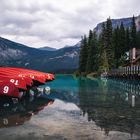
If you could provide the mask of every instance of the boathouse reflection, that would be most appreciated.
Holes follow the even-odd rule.
[[[89,122],[90,121],[94,121],[98,127],[99,125],[102,131],[103,130],[104,130],[106,135],[108,135],[110,130],[111,131],[116,131],[127,132],[131,134],[131,136],[134,132],[135,134],[139,133],[140,127],[140,118],[139,120],[140,112],[140,85],[139,81],[131,81],[127,82],[126,80],[108,80],[104,79],[100,80],[94,80],[80,79],[79,82],[79,106],[81,109],[83,113],[83,115],[87,114]]]

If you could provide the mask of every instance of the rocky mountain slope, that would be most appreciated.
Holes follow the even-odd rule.
[[[57,50],[55,51],[45,51],[33,48],[11,41],[1,37],[0,40],[0,65],[3,66],[11,66],[22,67],[40,70],[43,71],[48,71],[53,72],[60,71],[73,70],[77,68],[78,64],[79,51],[79,47],[74,47],[74,46]]]
[[[122,21],[125,27],[130,27],[131,25],[131,19],[133,18],[124,18],[122,19],[112,19],[112,24],[113,28],[116,28],[118,24],[119,25],[120,25]],[[102,23],[104,22],[102,22],[98,24],[97,25],[94,29],[98,35],[101,33],[102,29]]]

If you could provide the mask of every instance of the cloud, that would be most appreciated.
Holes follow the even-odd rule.
[[[29,46],[36,47],[46,46],[55,47],[59,48],[65,45],[73,45],[77,43],[80,39],[82,34],[87,34],[89,29],[93,29],[99,22],[106,20],[107,17],[111,16],[111,18],[115,18],[128,17],[134,15],[132,14],[139,15],[140,13],[140,8],[139,10],[140,0],[123,0],[119,1],[109,0],[104,1],[104,0],[63,0],[23,0],[25,1],[17,0],[1,0],[0,9],[0,30],[1,36],[6,37],[9,39],[25,44]]]

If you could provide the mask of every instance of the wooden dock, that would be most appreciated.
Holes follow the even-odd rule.
[[[132,66],[122,67],[118,69],[113,69],[108,71],[107,73],[107,77],[112,78],[120,78],[135,79],[140,79],[140,65],[135,65],[137,66]]]

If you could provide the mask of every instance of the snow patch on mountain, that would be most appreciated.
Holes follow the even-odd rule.
[[[72,59],[80,55],[79,54],[77,51],[73,51],[75,52],[66,52],[63,56],[59,56],[51,58],[49,58],[50,60],[54,59],[58,59],[66,57],[72,58]]]
[[[71,53],[68,52],[63,55],[69,57],[73,58],[79,55],[78,52],[75,51]]]
[[[31,63],[26,62],[28,63],[25,63],[25,66],[27,66]]]
[[[0,48],[0,52],[3,52],[0,54],[1,56],[2,57],[6,59],[7,58],[8,60],[9,57],[13,59],[17,58],[17,57],[21,58],[24,54],[25,55],[27,54],[17,49],[13,49],[9,48],[4,49]]]

